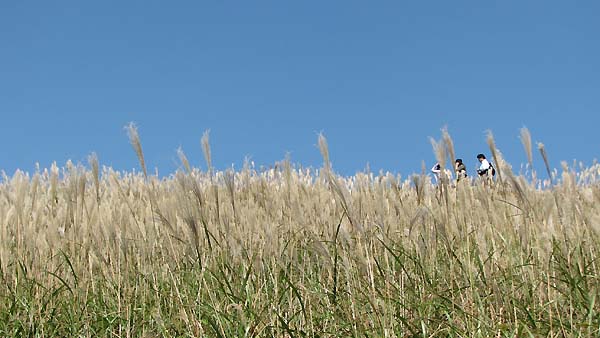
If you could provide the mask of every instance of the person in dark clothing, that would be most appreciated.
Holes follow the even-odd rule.
[[[463,162],[462,159],[456,159],[455,162],[455,170],[457,181],[459,181],[463,178],[466,178],[467,176],[467,172],[466,167]]]

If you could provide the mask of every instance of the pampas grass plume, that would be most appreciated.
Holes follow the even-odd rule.
[[[143,171],[145,177],[147,178],[147,170],[143,153],[140,138],[137,127],[132,121],[126,127],[126,128],[130,142],[137,156]]]

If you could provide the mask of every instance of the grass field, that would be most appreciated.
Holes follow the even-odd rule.
[[[359,173],[350,177],[337,176],[331,167],[325,138],[318,139],[325,164],[320,169],[303,169],[285,160],[268,170],[257,170],[249,165],[238,171],[213,171],[207,133],[201,141],[209,170],[191,169],[183,152],[179,152],[183,170],[166,179],[148,175],[137,130],[130,126],[130,140],[140,161],[140,173],[117,172],[100,166],[94,154],[85,166],[67,163],[64,168],[53,167],[30,175],[18,172],[1,180],[0,198],[0,336],[87,337],[487,337],[600,337],[600,261],[600,167],[548,169],[549,179],[541,180],[533,170],[515,175],[489,135],[490,154],[499,172],[494,183],[443,180],[437,187],[423,174],[403,178],[387,173]],[[455,156],[451,139],[445,130],[440,141],[432,140],[435,156],[443,163]],[[529,159],[533,149],[526,129],[521,136]],[[543,145],[539,145],[543,158],[547,159]]]

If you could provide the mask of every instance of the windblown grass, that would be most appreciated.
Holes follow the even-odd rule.
[[[210,170],[206,172],[191,167],[182,151],[178,152],[185,170],[163,179],[147,175],[138,131],[130,125],[131,142],[143,168],[142,173],[118,172],[99,165],[96,155],[89,157],[90,170],[70,163],[60,170],[57,166],[29,175],[22,172],[3,178],[0,188],[0,336],[126,336],[290,337],[301,336],[338,337],[443,337],[600,336],[599,288],[600,165],[577,171],[566,166],[553,184],[513,175],[508,164],[498,165],[505,179],[490,186],[464,180],[441,195],[424,175],[404,178],[390,174],[365,172],[343,178],[332,171],[326,139],[320,134],[318,143],[325,160],[325,171],[295,167],[287,159],[270,170],[259,171],[249,165],[239,171],[213,171],[207,133],[201,143]],[[437,150],[455,151],[446,130]],[[505,163],[492,139],[488,139],[496,162]],[[528,133],[524,133],[525,148],[530,152]],[[539,148],[547,164],[545,148]]]

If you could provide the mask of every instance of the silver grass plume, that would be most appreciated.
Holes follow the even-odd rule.
[[[147,178],[147,171],[143,153],[140,139],[137,127],[132,121],[126,127],[131,145],[132,145],[137,156],[143,171],[145,177]]]
[[[291,156],[289,152],[285,154],[285,158],[283,162],[284,172],[284,176],[286,184],[288,191],[288,201],[289,203],[289,198],[291,193],[292,179]]]
[[[553,185],[553,177],[551,173],[550,167],[546,150],[545,149],[544,144],[540,142],[539,141],[537,145],[544,162],[547,172],[548,176],[552,183]]]
[[[210,146],[209,139],[210,130],[206,130],[203,134],[201,140],[201,144],[205,158],[207,163],[210,180],[215,197],[216,213],[217,220],[220,221],[220,212],[219,193],[217,184],[215,182],[216,177],[213,179],[213,171]]]
[[[191,172],[191,167],[187,158],[182,148],[180,146],[177,150],[178,157],[179,157],[182,164],[187,173],[190,174]]]
[[[447,127],[442,128],[442,140],[444,141],[446,150],[447,152],[450,157],[450,162],[453,163],[456,159],[454,146],[453,141],[448,131]]]
[[[50,193],[52,200],[53,205],[56,205],[58,202],[58,184],[59,170],[57,166],[56,162],[53,162],[51,166],[50,173],[51,171],[50,182]],[[53,215],[55,210],[53,208]]]
[[[96,195],[96,200],[98,204],[100,200],[99,193],[100,186],[99,185],[99,162],[96,153],[93,153],[88,156],[88,162],[92,170],[93,177]]]
[[[86,185],[87,181],[84,169],[78,166],[78,180],[77,193],[79,197],[79,201],[77,202],[78,208],[77,219],[79,224],[81,224],[81,220],[82,220],[85,207],[85,195]]]
[[[361,231],[363,230],[361,224],[356,223],[352,214],[351,206],[346,198],[347,192],[332,173],[327,141],[325,137],[322,133],[319,133],[318,138],[318,143],[319,149],[323,157],[324,163],[324,173],[330,187],[336,196],[337,195],[339,197],[340,203],[352,227]]]
[[[444,142],[443,140],[437,141],[433,138],[431,137],[429,138],[433,149],[435,157],[437,161],[440,165],[443,170],[445,168],[446,160],[446,153],[445,149]]]
[[[287,152],[285,156],[285,158],[283,162],[284,176],[285,181],[286,185],[286,200],[287,206],[290,210],[291,209],[291,205],[292,185],[292,175],[291,160],[291,156],[289,152]]]
[[[150,181],[148,179],[147,169],[142,149],[142,147],[137,127],[133,122],[130,122],[127,128],[129,138],[130,142],[134,149],[138,157],[138,159],[142,168],[145,180],[146,182]],[[154,192],[154,183],[152,182],[150,191],[148,189],[150,207],[152,215],[154,216],[155,212],[155,207],[153,203],[154,199],[152,195]],[[152,223],[155,229],[156,229],[155,217],[151,217]]]
[[[520,139],[524,147],[530,167],[534,166],[533,165],[532,145],[531,136],[529,130],[525,127],[524,127],[520,129]]]
[[[210,147],[209,138],[210,130],[206,130],[203,134],[203,135],[201,139],[201,144],[203,152],[207,165],[209,173],[212,173],[212,168],[211,151]]]
[[[31,186],[30,195],[32,196],[31,199],[31,210],[35,210],[35,205],[38,187],[39,187],[40,179],[39,168],[33,178]]]
[[[487,142],[495,164],[496,165],[496,169],[500,183],[502,183],[502,176],[501,172],[502,172],[501,167],[502,163],[500,163],[498,154],[494,139],[493,134],[490,129],[487,132]]]
[[[434,140],[436,139],[430,138],[430,139],[436,158],[441,168],[439,175],[442,190],[439,192],[443,194],[443,196],[447,206],[448,204],[448,198],[447,191],[446,187],[448,186],[450,179],[446,169],[446,162],[448,153],[453,157],[454,150],[450,153],[448,150],[448,144],[446,139],[450,137],[449,136],[445,127],[442,131],[442,139],[439,141]],[[453,149],[452,141],[450,138],[450,143]]]
[[[330,156],[329,158],[328,144],[326,139],[323,133],[319,133],[318,138],[318,146],[324,161],[324,170],[328,173],[329,173],[331,169]]]
[[[224,179],[227,190],[229,193],[233,214],[233,220],[234,224],[237,224],[237,214],[235,202],[235,170],[232,168],[230,168],[225,171]]]

